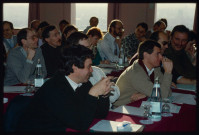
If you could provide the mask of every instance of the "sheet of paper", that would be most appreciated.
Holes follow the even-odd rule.
[[[108,64],[99,64],[98,67],[103,68],[115,68],[115,66],[116,68],[115,63],[112,63]]]
[[[113,109],[112,109],[109,111],[117,112],[125,114],[133,115],[137,116],[144,117],[143,113],[144,115],[144,110],[145,109],[136,107],[128,106],[124,106],[126,105],[122,106],[121,106],[117,108]]]
[[[8,102],[8,98],[3,98],[3,102],[4,104]]]
[[[195,95],[189,94],[185,94],[177,93],[173,92],[171,98],[171,99],[173,103],[184,104],[196,105],[196,102],[195,97],[196,99]]]
[[[25,90],[26,86],[4,86],[4,93],[25,93]]]
[[[179,113],[179,112],[181,108],[181,106],[178,106],[174,104],[170,103],[166,103],[168,104],[169,104],[170,108],[170,112],[173,113]],[[151,103],[147,101],[142,101],[142,103],[140,107],[141,108],[143,108],[144,105],[148,105]],[[162,101],[162,105],[166,104],[163,102]]]
[[[90,128],[91,131],[98,132],[120,132],[118,131],[117,130],[117,126],[119,123],[123,123],[121,122],[112,121],[106,120],[102,120],[100,121],[94,125],[94,126]],[[141,132],[144,128],[144,126],[143,125],[135,124],[131,124],[132,130],[132,132]]]
[[[190,91],[194,91],[195,93],[196,89],[196,85],[192,85],[184,84],[177,84],[176,87],[177,85],[177,89],[186,90]]]

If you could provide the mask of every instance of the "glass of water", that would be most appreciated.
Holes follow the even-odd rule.
[[[139,122],[146,125],[151,124],[153,124],[153,122],[150,118],[150,114],[151,116],[150,111],[151,105],[145,105],[147,104],[143,105],[144,109],[144,113],[143,116],[148,119],[144,120],[140,120]]]
[[[174,115],[170,112],[170,104],[169,106],[170,100],[168,98],[164,98],[166,99],[163,99],[162,113],[162,116],[165,117],[170,117]]]
[[[28,80],[27,83],[27,87],[26,85],[25,92],[28,93],[32,93],[35,89],[34,84],[34,80]]]

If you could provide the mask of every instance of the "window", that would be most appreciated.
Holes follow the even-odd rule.
[[[28,27],[28,22],[29,4],[27,3],[3,3],[3,21],[9,21],[13,23],[15,29],[20,29],[26,27]]]
[[[156,5],[156,14],[155,21],[159,20],[161,18],[166,18],[168,22],[168,25],[167,30],[171,30],[175,27],[174,26],[183,24],[191,30],[193,30],[194,19],[196,4],[192,3],[160,3],[162,4],[158,3]]]
[[[75,4],[76,6],[76,16],[75,23],[77,27],[80,30],[78,31],[83,31],[86,27],[90,25],[89,21],[92,16],[96,16],[99,20],[98,26],[96,27],[98,27],[103,31],[107,31],[107,14],[108,4],[106,3],[79,3]]]

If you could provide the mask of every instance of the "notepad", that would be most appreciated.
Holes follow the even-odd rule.
[[[144,117],[143,113],[144,115],[144,108],[141,108],[129,106],[123,105],[125,106],[121,106],[117,108],[113,109],[112,109],[109,111],[116,112],[126,114],[137,116],[142,117]]]
[[[120,132],[122,131],[117,131],[117,126],[119,123],[123,123],[121,122],[112,121],[106,120],[101,120],[92,127],[90,129],[91,132]],[[142,132],[144,128],[144,125],[136,124],[131,124],[132,130],[131,132]]]
[[[4,93],[25,93],[25,90],[26,86],[4,86]]]

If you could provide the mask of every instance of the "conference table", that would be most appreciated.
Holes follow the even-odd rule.
[[[182,104],[175,104],[182,107],[181,108],[178,114],[174,112],[172,117],[162,117],[162,120],[158,122],[154,122],[153,124],[148,125],[144,125],[144,128],[142,132],[195,132],[196,130],[196,105]],[[142,124],[138,121],[146,119],[147,118],[130,115],[124,114],[116,112],[109,111],[109,112],[107,116],[104,120],[118,121],[118,122],[127,121],[131,122],[133,124]],[[10,101],[16,96],[21,94],[23,93],[4,93],[4,98],[7,98],[9,102],[5,103],[4,104],[4,114],[6,111],[6,109]],[[196,92],[177,89],[172,88],[172,92],[187,94],[196,95]],[[127,106],[140,107],[142,101],[146,101],[148,99],[146,98],[127,104]],[[118,71],[114,71],[107,75],[117,76],[116,77],[124,71],[122,70]],[[86,132],[89,132],[90,128],[93,126],[102,119],[94,119],[90,127],[89,128]],[[68,128],[67,130],[66,128],[66,132],[79,132],[79,131],[72,129]]]

